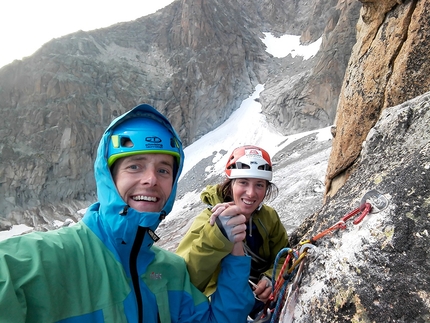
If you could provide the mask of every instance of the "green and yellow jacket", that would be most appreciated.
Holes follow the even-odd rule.
[[[214,186],[207,186],[201,195],[201,200],[210,207],[204,210],[196,217],[188,231],[178,246],[176,253],[185,259],[192,283],[207,296],[212,295],[217,287],[218,276],[221,268],[221,260],[229,254],[233,247],[233,243],[227,239],[216,225],[210,226],[209,219],[212,213],[210,210],[212,206],[224,202],[222,198],[217,192],[217,185]],[[260,274],[271,278],[273,273],[273,269],[276,256],[280,250],[288,246],[288,239],[286,231],[276,211],[272,208],[266,205],[262,205],[260,209],[255,211],[250,220],[254,223],[263,240],[263,242],[258,251],[258,256],[266,262],[267,266],[260,266],[260,268],[256,268],[258,261],[253,260],[251,264]],[[283,262],[279,262],[277,270],[278,274]],[[252,229],[248,229],[247,234],[252,235]],[[248,228],[252,228],[252,223],[248,223]]]

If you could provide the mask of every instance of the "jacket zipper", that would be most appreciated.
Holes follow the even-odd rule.
[[[140,287],[140,281],[138,273],[137,262],[138,255],[145,235],[147,228],[141,227],[139,225],[136,235],[131,251],[129,264],[130,268],[130,273],[136,299],[138,311],[138,323],[143,323],[143,305],[141,292]]]

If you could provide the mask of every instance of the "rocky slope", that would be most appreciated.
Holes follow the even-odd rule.
[[[318,14],[326,18],[327,23],[322,34],[322,44],[319,52],[309,66],[309,62],[299,62],[291,63],[291,56],[281,60],[282,68],[274,75],[270,75],[261,99],[264,111],[273,124],[277,125],[281,132],[287,135],[320,127],[332,125],[336,114],[339,94],[339,85],[343,80],[351,49],[356,40],[355,22],[358,16],[361,5],[359,1],[336,1],[331,3],[319,4],[309,16],[313,20]],[[313,41],[318,34],[310,31],[316,26],[311,24],[302,34],[302,40],[306,43]]]
[[[430,114],[429,67],[427,58],[430,4],[425,1],[364,1],[357,27],[357,41],[349,62],[339,101],[336,119],[336,126],[333,130],[334,138],[326,176],[326,193],[324,206],[305,221],[291,236],[293,245],[297,245],[300,240],[312,238],[334,225],[346,214],[360,205],[364,194],[375,189],[382,194],[380,200],[387,199],[388,206],[378,211],[378,201],[372,201],[374,211],[355,227],[350,220],[345,231],[340,230],[316,241],[317,249],[311,249],[308,263],[295,306],[288,307],[284,321],[288,323],[293,313],[297,322],[430,322],[428,263],[430,178],[429,174],[430,140],[428,128]]]
[[[430,306],[429,301],[430,286],[429,273],[430,221],[430,134],[428,130],[430,119],[430,92],[398,106],[385,109],[380,118],[367,136],[360,154],[354,164],[354,171],[345,184],[318,212],[308,218],[291,237],[293,246],[303,239],[309,239],[337,222],[346,214],[360,205],[363,194],[375,189],[387,199],[389,205],[378,213],[377,203],[372,205],[376,208],[356,226],[351,223],[356,217],[347,222],[347,228],[324,237],[316,242],[317,249],[311,250],[307,268],[304,273],[297,305],[293,309],[296,322],[430,322]]]

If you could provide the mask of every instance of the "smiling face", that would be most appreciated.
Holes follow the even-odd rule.
[[[239,206],[243,214],[249,219],[251,215],[259,206],[262,202],[266,194],[267,186],[267,181],[263,179],[258,179],[249,178],[245,179],[237,179],[233,180],[232,187],[232,192],[233,198],[235,205]]]
[[[141,212],[158,212],[162,210],[172,190],[174,169],[174,157],[166,154],[141,154],[122,158],[116,161],[112,170],[113,179],[119,193],[123,200],[132,208]]]

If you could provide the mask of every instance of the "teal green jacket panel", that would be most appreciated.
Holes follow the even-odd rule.
[[[71,227],[47,232],[35,232],[18,237],[11,238],[0,242],[0,322],[56,322],[71,317],[93,312],[102,309],[111,317],[115,318],[116,322],[126,322],[123,307],[123,302],[131,290],[122,268],[109,251],[103,247],[100,240],[81,222]]]

